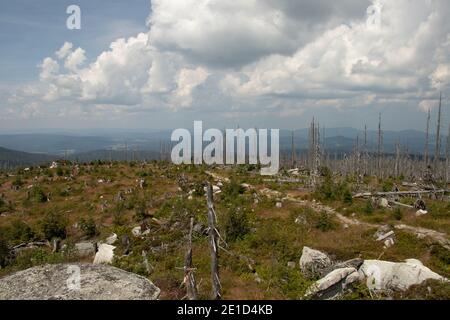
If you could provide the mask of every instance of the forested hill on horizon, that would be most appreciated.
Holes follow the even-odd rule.
[[[84,135],[80,132],[50,133],[0,133],[0,146],[7,149],[30,153],[52,155],[62,157],[69,156],[73,157],[78,154],[83,154],[85,159],[92,159],[85,154],[102,151],[117,152],[126,150],[142,152],[146,151],[156,153],[161,152],[161,144],[165,145],[167,150],[170,146],[170,138],[172,130],[154,130],[150,131],[124,130],[103,130],[96,132],[89,132]],[[320,130],[322,144],[329,152],[350,152],[358,142],[361,147],[364,143],[365,131],[352,128],[326,128]],[[383,131],[383,151],[387,153],[393,153],[397,143],[411,154],[423,154],[425,145],[426,133],[418,130],[404,130],[402,131]],[[308,150],[308,129],[299,129],[294,131],[294,142],[296,150]],[[290,150],[292,146],[292,130],[280,130],[280,150]],[[367,130],[367,147],[369,151],[376,151],[378,132],[374,130]],[[429,138],[429,152],[434,152],[435,134],[431,132]],[[442,146],[446,141],[446,136],[442,136]]]

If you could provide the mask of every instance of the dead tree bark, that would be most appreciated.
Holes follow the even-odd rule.
[[[381,121],[381,112],[379,115],[378,134],[378,147],[377,154],[378,152],[377,160],[377,164],[378,178],[382,178],[382,166],[381,162],[382,146],[382,140]]]
[[[449,182],[450,180],[450,176],[449,178],[450,172],[450,123],[449,125],[447,138],[446,151],[446,168],[445,172],[446,182]]]
[[[434,173],[435,177],[437,177],[438,169],[438,165],[440,158],[440,134],[441,122],[441,118],[442,94],[440,93],[439,107],[438,112],[437,130],[436,137],[436,146],[435,150],[434,169]]]
[[[188,236],[188,245],[187,252],[185,257],[184,276],[184,283],[186,287],[186,295],[189,300],[197,300],[198,295],[196,282],[193,271],[194,271],[192,263],[192,234],[193,230],[194,218],[191,218],[190,223],[190,228]]]
[[[429,108],[428,111],[427,119],[426,132],[426,137],[424,154],[425,160],[425,167],[427,167],[429,163],[429,133],[430,123],[431,113]]]
[[[399,164],[400,160],[400,146],[398,142],[397,142],[396,146],[396,150],[395,167],[395,176],[398,177],[400,176],[400,168]]]
[[[352,198],[359,198],[374,197],[395,196],[395,195],[402,196],[414,195],[431,194],[436,194],[448,192],[448,190],[418,190],[416,191],[409,191],[389,192],[371,192],[359,193],[352,196]]]
[[[295,152],[294,135],[294,131],[292,131],[291,142],[291,168],[295,168]]]
[[[219,275],[218,252],[218,240],[219,236],[218,232],[216,228],[216,215],[213,202],[213,191],[212,186],[209,182],[207,185],[207,196],[208,218],[208,229],[210,246],[211,262],[212,293],[212,300],[221,300],[221,287]]]
[[[148,275],[150,275],[153,271],[153,266],[151,266],[148,260],[148,255],[146,251],[144,250],[142,251],[143,263],[145,268]]]

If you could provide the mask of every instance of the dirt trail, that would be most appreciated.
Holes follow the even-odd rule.
[[[359,220],[354,218],[350,218],[346,217],[332,208],[319,203],[314,201],[310,201],[300,200],[294,198],[289,196],[289,195],[282,200],[284,200],[300,204],[300,205],[307,206],[312,208],[316,211],[324,211],[328,213],[336,216],[341,223],[349,225],[356,225],[366,227],[374,228],[378,228],[382,226],[381,224],[375,224],[363,222]],[[447,234],[430,229],[418,227],[411,226],[403,224],[395,224],[394,227],[395,229],[405,231],[414,234],[420,238],[429,238],[437,242],[441,245],[448,250],[450,250],[450,242],[448,238]]]
[[[382,226],[381,224],[375,224],[364,222],[354,218],[346,217],[332,208],[315,201],[300,200],[293,195],[288,193],[286,197],[283,198],[283,201],[287,201],[298,204],[302,206],[307,206],[312,208],[316,211],[323,211],[336,216],[339,221],[343,224],[366,227],[369,228],[378,228]],[[394,229],[405,231],[413,234],[421,238],[429,238],[437,242],[450,251],[450,242],[447,234],[433,230],[419,227],[415,227],[402,224],[395,224]],[[205,172],[215,180],[228,182],[229,179],[211,172]],[[279,194],[279,192],[272,190],[266,188],[264,194],[269,197],[273,194]]]

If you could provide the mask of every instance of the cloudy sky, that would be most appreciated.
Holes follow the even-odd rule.
[[[305,128],[314,115],[326,127],[376,127],[379,112],[383,114],[384,129],[413,129],[424,130],[426,111],[432,107],[434,119],[439,92],[444,94],[445,123],[450,119],[450,2],[446,0],[249,0],[243,1],[215,0],[109,0],[18,0],[0,2],[0,129],[77,128],[165,128],[192,127],[192,120],[201,120],[214,127]],[[76,3],[81,9],[81,30],[68,30],[66,26],[66,7]]]

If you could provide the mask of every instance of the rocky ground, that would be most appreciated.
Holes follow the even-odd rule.
[[[412,196],[393,199],[380,197],[353,198],[354,194],[366,191],[412,190],[396,178],[383,179],[329,176],[325,172],[313,187],[308,176],[297,170],[285,171],[270,179],[260,176],[258,168],[250,166],[226,167],[176,166],[166,163],[94,163],[85,164],[60,163],[46,168],[28,168],[0,175],[0,298],[109,299],[119,298],[134,299],[185,299],[184,276],[184,260],[187,248],[190,219],[194,217],[193,240],[193,266],[200,299],[208,299],[211,293],[210,266],[205,188],[207,182],[212,183],[220,237],[219,245],[219,270],[223,299],[450,299],[450,286],[447,280],[450,276],[450,203],[448,194],[421,197],[426,208],[414,208],[418,197]],[[67,264],[79,266],[86,277],[98,277],[105,291],[87,286],[87,291],[75,293],[64,289]],[[29,281],[47,283],[39,296]],[[49,272],[57,279],[47,278]],[[124,290],[114,290],[118,284]]]

